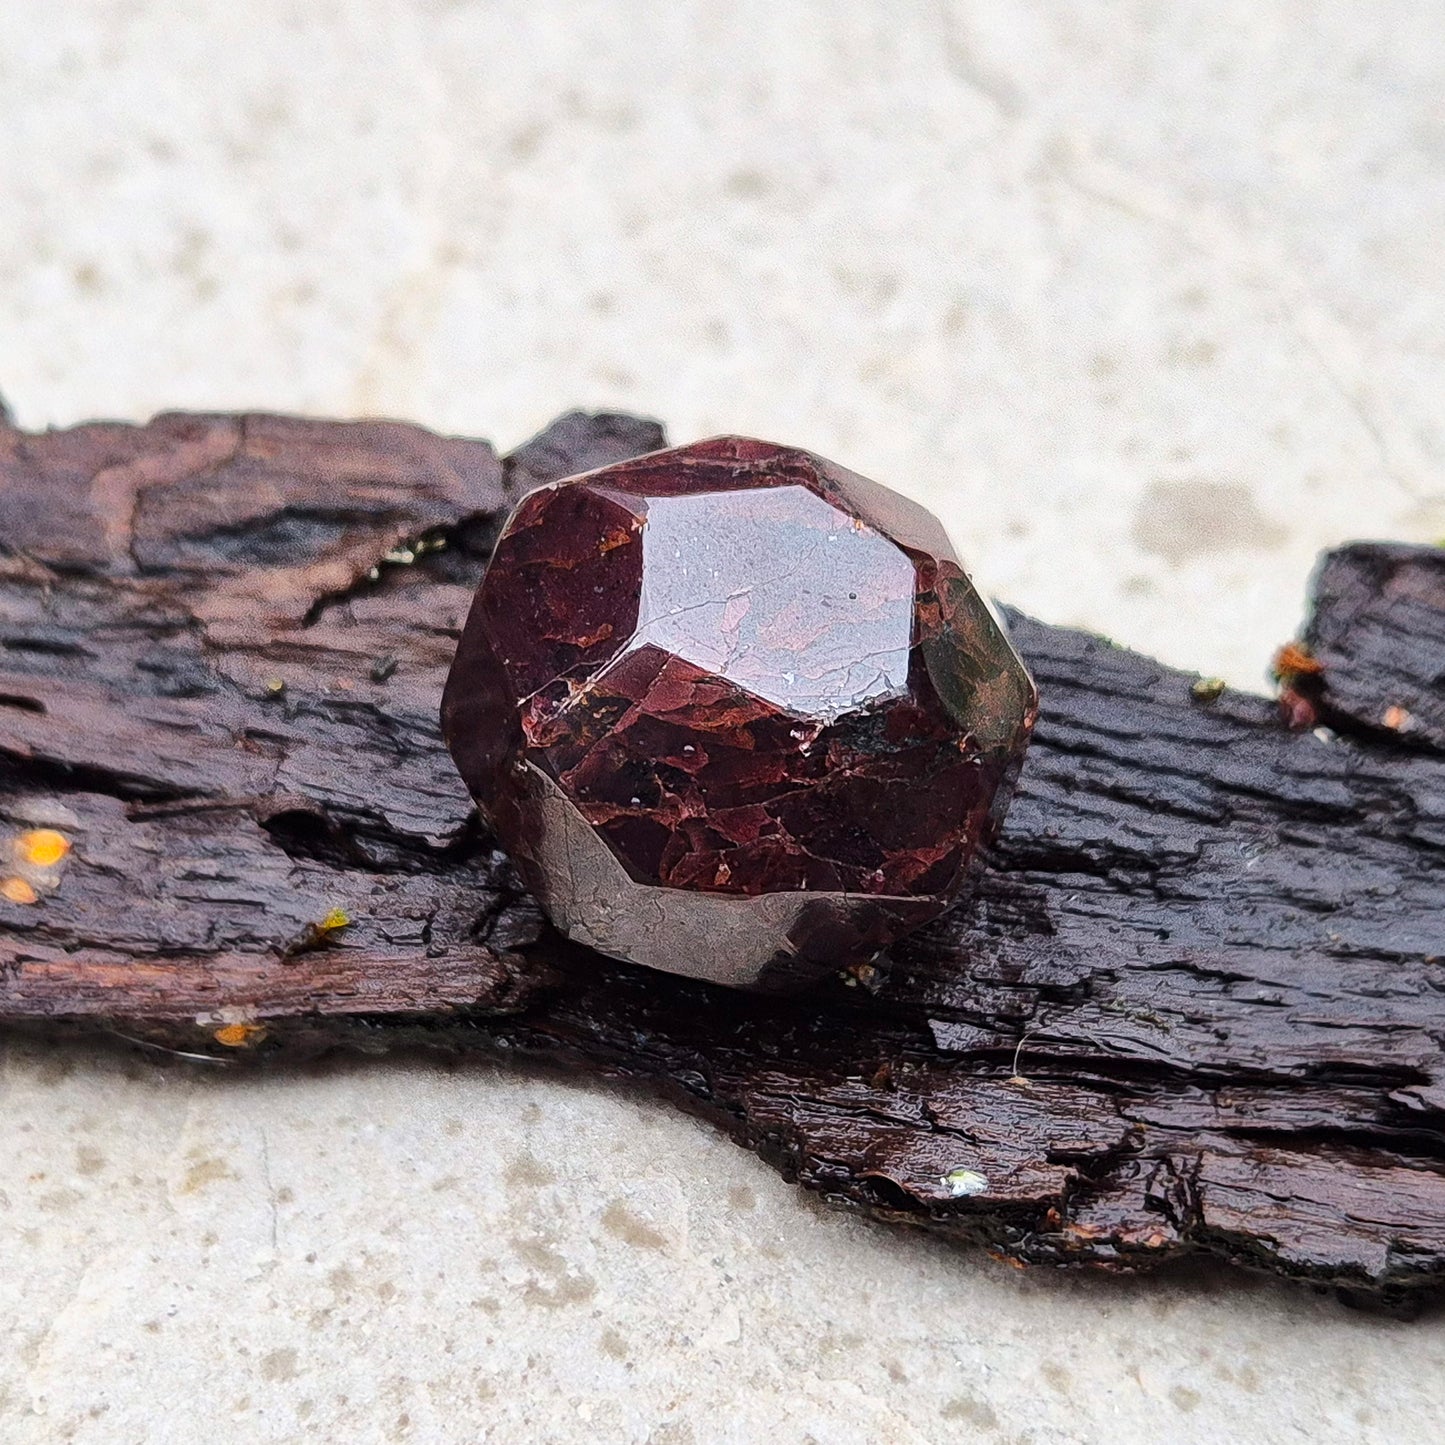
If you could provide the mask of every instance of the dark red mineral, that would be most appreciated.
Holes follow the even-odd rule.
[[[970,860],[1000,821],[1036,715],[1036,690],[1025,668],[961,569],[940,523],[915,503],[805,451],[728,436],[611,466],[532,491],[510,516],[468,619],[443,698],[443,728],[455,762],[483,813],[558,927],[575,940],[619,958],[740,987],[786,987],[863,959],[944,910],[963,888]]]

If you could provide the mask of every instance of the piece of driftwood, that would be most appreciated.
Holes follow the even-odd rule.
[[[480,827],[438,737],[437,704],[458,632],[500,515],[526,486],[660,445],[657,427],[628,417],[568,415],[503,463],[487,445],[387,423],[341,424],[257,416],[162,416],[147,426],[95,425],[35,436],[0,426],[0,1023],[59,1035],[93,1031],[232,1061],[343,1046],[515,1050],[654,1085],[831,1201],[972,1240],[1019,1262],[1132,1268],[1198,1251],[1400,1302],[1445,1282],[1445,553],[1419,548],[1354,545],[1327,558],[1291,684],[1293,731],[1263,698],[1190,687],[1194,679],[1089,636],[1014,618],[1015,639],[1041,682],[1044,714],[1006,834],[973,899],[884,959],[791,999],[756,998],[629,968],[559,942]]]

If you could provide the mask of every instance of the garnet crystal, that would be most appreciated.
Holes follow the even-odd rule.
[[[473,605],[443,697],[443,728],[456,764],[486,818],[561,932],[610,956],[740,987],[786,987],[869,956],[944,910],[963,888],[970,860],[999,823],[1037,711],[1032,679],[965,575],[937,519],[900,495],[803,451],[732,436],[656,453],[543,487],[525,497],[508,520]]]

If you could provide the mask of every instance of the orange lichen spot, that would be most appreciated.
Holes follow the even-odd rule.
[[[39,895],[33,886],[23,879],[16,877],[7,877],[0,881],[0,895],[13,904],[22,905],[29,905],[37,903]]]
[[[1413,722],[1413,716],[1406,708],[1396,705],[1390,705],[1384,712],[1382,719],[1383,727],[1393,731],[1403,731],[1409,728]]]
[[[278,951],[281,962],[286,962],[300,955],[325,946],[331,934],[350,926],[351,917],[343,908],[334,907],[319,921],[311,922],[279,947]]]
[[[1315,657],[1303,643],[1291,642],[1281,647],[1275,655],[1272,666],[1273,677],[1280,681],[1305,676],[1318,676],[1325,671],[1324,665]]]
[[[38,828],[22,833],[17,842],[17,853],[20,861],[32,867],[51,868],[60,863],[71,850],[71,843],[62,833],[50,828]]]
[[[1312,731],[1319,723],[1318,686],[1309,684],[1307,680],[1320,677],[1325,671],[1324,665],[1301,642],[1289,642],[1279,649],[1273,660],[1272,674],[1280,686],[1278,701],[1282,718],[1287,727],[1296,732]]]
[[[258,1043],[266,1036],[266,1026],[256,1023],[237,1022],[222,1026],[214,1030],[213,1035],[215,1042],[229,1048],[244,1048]]]

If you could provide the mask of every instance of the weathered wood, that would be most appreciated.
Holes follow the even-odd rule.
[[[1323,562],[1316,581],[1318,605],[1303,639],[1323,669],[1317,676],[1299,680],[1325,720],[1350,732],[1394,737],[1445,752],[1445,670],[1442,666],[1441,639],[1445,637],[1445,549],[1379,544],[1355,544],[1331,553]]]
[[[1091,637],[1014,618],[1015,637],[1040,680],[1045,706],[1023,785],[1000,847],[973,900],[881,961],[791,1000],[758,999],[629,968],[558,942],[474,817],[439,739],[436,706],[457,634],[499,516],[525,485],[660,445],[653,424],[572,414],[500,465],[488,446],[398,425],[183,416],[35,436],[0,428],[0,869],[35,892],[35,903],[0,898],[0,1020],[13,1028],[109,1032],[231,1061],[344,1046],[518,1050],[653,1084],[835,1202],[978,1241],[1019,1262],[1137,1267],[1196,1251],[1402,1300],[1445,1281],[1445,557],[1429,549],[1355,545],[1326,560],[1306,641],[1325,670],[1305,681],[1325,729],[1289,732],[1270,701],[1236,694],[1201,703],[1185,676]],[[27,829],[57,829],[74,851],[48,868],[26,863]]]

